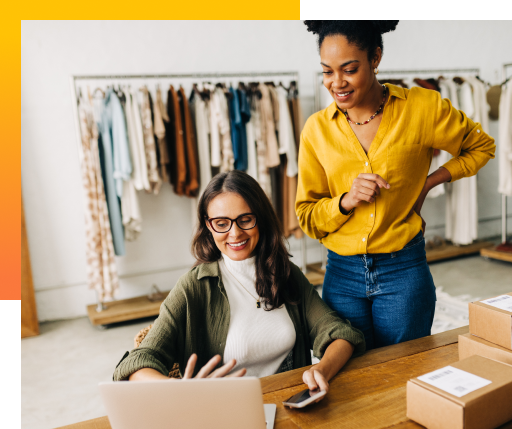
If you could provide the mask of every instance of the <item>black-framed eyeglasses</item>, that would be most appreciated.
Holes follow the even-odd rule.
[[[255,227],[257,222],[257,218],[255,214],[250,213],[242,214],[235,219],[231,219],[226,217],[207,218],[208,223],[213,230],[218,233],[225,233],[229,232],[234,221],[240,229],[245,230],[249,230]]]

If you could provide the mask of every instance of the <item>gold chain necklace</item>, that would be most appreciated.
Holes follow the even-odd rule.
[[[226,268],[228,272],[240,285],[252,298],[256,300],[256,307],[259,308],[261,307],[260,300],[255,298],[254,297],[243,285],[231,272],[229,269],[227,264],[223,261],[224,265]]]

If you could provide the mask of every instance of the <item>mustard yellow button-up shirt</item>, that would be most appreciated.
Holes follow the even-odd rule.
[[[421,218],[415,213],[404,221],[417,199],[426,181],[434,149],[442,149],[454,156],[444,166],[451,174],[453,181],[474,175],[494,156],[495,148],[494,139],[483,131],[480,124],[472,121],[463,112],[456,109],[436,91],[415,87],[409,90],[386,83],[389,90],[389,97],[384,109],[380,126],[367,155],[362,147],[343,114],[337,107],[335,102],[325,109],[311,116],[307,121],[301,135],[296,211],[302,229],[311,237],[319,240],[329,249],[341,255],[395,252],[402,249],[422,228]],[[354,208],[347,216],[341,213],[339,207],[340,197],[349,191],[354,180],[361,173],[372,173],[380,175],[390,184],[390,189],[382,188],[374,203],[370,203]]]

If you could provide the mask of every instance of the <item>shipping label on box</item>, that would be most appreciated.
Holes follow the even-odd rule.
[[[483,300],[469,303],[469,319],[470,333],[483,339],[508,349],[512,349],[512,292],[510,293]]]
[[[449,429],[492,429],[512,419],[512,366],[500,362],[475,355],[443,368],[410,380],[407,384],[407,417],[428,428]]]
[[[500,346],[470,334],[466,334],[462,335],[459,335],[458,341],[459,359],[460,361],[473,355],[479,355],[487,358],[496,360],[507,364],[512,365],[512,350]]]

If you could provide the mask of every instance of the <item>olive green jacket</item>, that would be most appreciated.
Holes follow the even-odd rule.
[[[198,359],[195,369],[195,374],[216,354],[223,356],[230,322],[230,308],[227,295],[222,280],[218,262],[198,265],[180,278],[161,306],[159,315],[152,328],[139,346],[124,357],[115,370],[113,377],[115,381],[128,379],[131,374],[142,368],[152,368],[165,375],[169,373],[174,363],[178,363],[182,375],[190,355],[196,352]],[[343,320],[327,306],[297,266],[291,263],[291,280],[300,291],[300,302],[296,305],[285,304],[296,331],[296,341],[293,350],[293,367],[298,368],[311,365],[311,348],[315,356],[321,358],[329,344],[336,339],[345,339],[355,346],[354,356],[362,354],[365,349],[365,341],[362,332],[352,327],[349,321]]]

